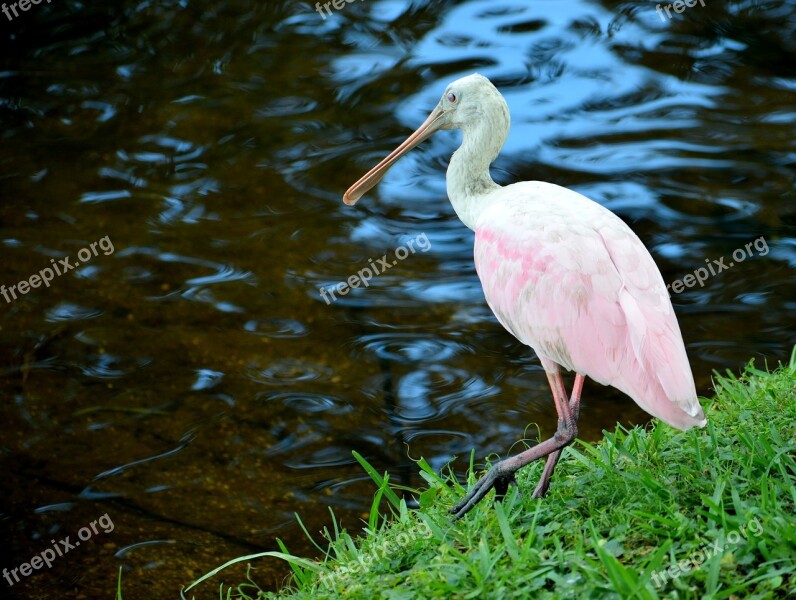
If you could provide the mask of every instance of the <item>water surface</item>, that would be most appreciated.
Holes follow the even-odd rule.
[[[735,265],[673,297],[700,394],[710,395],[712,370],[738,369],[748,360],[783,361],[795,341],[796,16],[789,2],[709,2],[662,22],[653,2],[521,1],[414,2],[365,0],[322,19],[309,2],[116,2],[112,7],[66,1],[33,7],[11,23],[0,18],[0,163],[2,282],[8,287],[106,237],[114,248],[10,302],[1,299],[3,525],[9,570],[107,513],[115,525],[14,586],[0,585],[4,597],[110,597],[121,566],[127,598],[166,597],[231,557],[276,548],[277,536],[294,552],[315,555],[294,518],[298,512],[312,533],[330,523],[329,506],[352,531],[360,526],[375,489],[350,454],[355,449],[399,483],[421,485],[411,458],[423,457],[440,470],[456,455],[455,471],[463,472],[469,452],[506,454],[519,437],[553,433],[555,413],[545,379],[534,355],[502,330],[486,306],[472,262],[472,233],[457,220],[445,197],[444,170],[459,134],[442,133],[397,164],[380,186],[352,209],[341,204],[341,193],[421,122],[449,81],[478,70],[498,85],[512,108],[512,133],[492,172],[499,183],[538,179],[570,187],[605,205],[629,223],[651,250],[667,282],[680,280],[712,260]],[[615,390],[586,384],[580,437],[596,440],[604,429],[647,422],[646,414]],[[327,305],[319,292],[425,233],[431,249],[412,253],[369,283]],[[289,573],[283,563],[257,561],[253,577],[264,587],[277,587]],[[731,253],[761,239],[740,262]],[[230,570],[226,581],[243,581],[245,570]],[[196,597],[217,597],[211,584]]]

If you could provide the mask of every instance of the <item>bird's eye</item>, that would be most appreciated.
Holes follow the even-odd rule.
[[[449,92],[447,95],[447,100],[451,103],[456,103],[457,99],[457,97],[453,92]]]

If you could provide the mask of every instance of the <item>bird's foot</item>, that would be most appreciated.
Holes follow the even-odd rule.
[[[483,478],[477,481],[470,491],[466,494],[464,498],[447,512],[454,515],[453,520],[454,522],[462,517],[479,503],[493,487],[496,491],[495,500],[499,501],[504,498],[510,485],[517,486],[515,475],[516,470],[509,467],[500,462],[492,467]]]
[[[544,476],[539,482],[536,487],[531,497],[532,499],[543,498],[546,494],[548,490],[550,481],[549,482],[549,478],[545,479]]]

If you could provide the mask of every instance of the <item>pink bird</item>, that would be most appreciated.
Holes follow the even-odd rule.
[[[547,375],[558,416],[556,434],[520,454],[500,461],[449,511],[459,520],[493,488],[500,499],[519,469],[537,459],[548,457],[533,498],[544,496],[563,448],[575,439],[584,377],[615,387],[630,396],[642,409],[676,428],[705,427],[706,419],[696,395],[695,385],[680,330],[664,281],[650,253],[630,228],[612,212],[581,194],[553,184],[531,180],[501,187],[492,180],[489,168],[503,147],[510,128],[509,109],[502,95],[488,79],[475,73],[451,83],[425,122],[400,146],[352,186],[344,195],[344,202],[350,206],[375,185],[401,156],[441,129],[462,129],[464,141],[452,157],[447,171],[447,192],[454,210],[464,224],[475,232],[474,261],[488,305],[505,329],[536,352]],[[568,397],[560,369],[576,372],[572,394]]]

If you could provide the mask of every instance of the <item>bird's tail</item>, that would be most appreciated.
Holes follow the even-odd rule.
[[[619,381],[613,382],[614,386],[631,396],[643,409],[674,427],[685,430],[695,426],[703,428],[706,424],[706,418],[697,397],[694,380],[678,324],[672,313],[672,319],[659,320],[647,318],[645,314],[638,314],[647,326],[643,328],[631,328],[631,338],[630,343],[634,360],[630,361],[629,369],[623,371]],[[619,301],[627,314],[636,311],[644,313],[644,309],[633,301],[626,302],[624,298]]]

